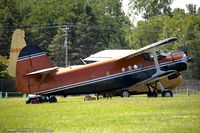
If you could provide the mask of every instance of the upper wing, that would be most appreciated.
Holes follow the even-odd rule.
[[[121,56],[131,54],[137,51],[135,50],[104,50],[99,52],[89,56],[90,57],[85,58],[84,61],[96,61],[94,62],[99,61],[103,61],[109,59],[121,57]]]
[[[159,49],[162,45],[173,42],[177,40],[177,38],[173,37],[171,38],[169,38],[162,40],[159,41],[144,47],[137,50],[131,53],[124,54],[123,56],[118,57],[118,59],[127,58],[131,57],[136,56],[142,53],[155,51],[155,49]]]
[[[123,58],[135,56],[145,52],[151,52],[151,50],[155,48],[157,49],[164,44],[172,42],[178,39],[173,37],[172,38],[168,38],[157,42],[149,45],[137,50],[104,50],[89,56],[90,57],[88,57],[82,60],[87,61],[103,61],[109,59],[115,58],[116,59],[121,59]]]

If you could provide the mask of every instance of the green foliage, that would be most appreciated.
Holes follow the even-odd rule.
[[[8,73],[8,69],[7,71],[8,65],[8,61],[5,57],[1,56],[0,57],[0,79],[4,79],[3,78],[7,79],[11,79],[10,75]]]
[[[166,15],[171,16],[171,9],[170,5],[172,4],[173,0],[130,0],[129,4],[131,12],[135,12],[136,9],[136,14],[142,14],[142,15],[144,19],[148,19],[154,16]]]
[[[188,11],[190,15],[197,15],[197,6],[192,4],[187,4],[189,5],[186,5]]]
[[[165,52],[168,52],[174,50],[183,50],[183,45],[185,42],[186,46],[187,44],[189,57],[191,57],[192,58],[194,62],[189,66],[189,70],[185,73],[185,78],[200,78],[200,73],[199,69],[200,63],[198,58],[200,55],[199,51],[200,49],[200,44],[199,46],[200,38],[200,17],[197,13],[197,11],[192,13],[191,12],[187,13],[182,9],[181,9],[176,8],[172,13],[173,17],[163,15],[158,17],[159,16],[156,16],[152,17],[147,20],[138,22],[138,26],[133,29],[131,34],[127,37],[129,40],[130,47],[134,48],[140,48],[144,46],[165,38],[172,37],[176,37],[179,39],[178,40],[175,44],[167,45],[163,48]]]
[[[190,66],[189,73],[186,75],[189,77],[198,78],[199,80],[200,76],[200,68],[199,70],[200,62],[199,58],[200,56],[200,43],[199,45],[200,39],[200,16],[190,16],[189,15],[188,20],[189,18],[188,23],[186,35],[187,44],[188,44],[189,55],[192,59],[193,61]]]
[[[18,7],[18,5],[17,1],[7,0],[1,0],[0,3],[0,51],[1,55],[6,56],[10,55],[9,54],[8,52],[10,47],[12,31],[13,28],[16,28],[17,24],[19,24],[20,20],[20,15]]]
[[[4,0],[0,2],[0,12],[1,10],[0,19],[0,35],[1,35],[0,39],[1,55],[9,55],[9,50],[11,39],[11,35],[13,31],[17,28],[23,28],[26,33],[26,40],[27,44],[35,44],[40,46],[44,51],[48,51],[55,65],[61,66],[65,65],[64,61],[65,59],[63,43],[64,45],[64,32],[60,30],[67,25],[69,29],[68,32],[68,44],[69,58],[70,64],[75,64],[80,63],[79,58],[84,58],[100,50],[111,48],[127,48],[128,46],[125,40],[125,36],[126,32],[125,29],[130,28],[130,23],[128,17],[125,16],[121,9],[121,4],[120,0],[106,0],[102,1],[82,0],[77,1],[71,0],[44,0],[40,1],[36,0],[30,0],[28,1],[24,0],[8,1]]]
[[[18,132],[22,132],[29,129],[29,132],[41,132],[41,130],[45,131],[62,132],[85,133],[89,133],[93,132],[98,133],[114,133],[118,132],[123,133],[131,133],[136,132],[140,133],[153,132],[166,133],[166,131],[172,133],[179,132],[177,133],[194,132],[200,132],[200,128],[198,123],[200,123],[200,109],[200,99],[198,93],[196,96],[195,94],[190,96],[182,95],[177,95],[173,98],[164,98],[160,97],[156,98],[148,98],[144,95],[140,96],[134,96],[129,98],[125,98],[115,97],[110,100],[105,99],[101,99],[97,101],[83,101],[83,97],[68,97],[67,99],[61,98],[58,99],[58,103],[51,104],[49,103],[45,104],[29,105],[25,104],[25,99],[14,98],[2,99],[0,101],[0,105],[1,109],[0,116],[1,119],[0,124],[0,132],[6,132],[6,129],[12,129]]]

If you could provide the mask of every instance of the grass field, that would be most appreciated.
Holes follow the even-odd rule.
[[[200,133],[200,95],[190,95],[192,96],[178,95],[172,98],[148,98],[145,96],[132,96],[128,98],[113,97],[111,100],[103,99],[96,101],[83,101],[83,97],[77,97],[59,98],[57,103],[53,103],[25,105],[25,99],[21,98],[16,98],[0,99],[0,132],[63,132],[68,132],[72,133],[76,132],[89,133],[95,132],[96,133],[122,133],[131,132],[129,133],[138,132],[159,132],[174,132],[179,133],[183,132],[187,133],[192,132]]]

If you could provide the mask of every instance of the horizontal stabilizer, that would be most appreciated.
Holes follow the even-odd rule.
[[[53,71],[58,69],[58,67],[54,67],[52,68],[48,68],[36,71],[26,74],[27,76],[32,75],[39,74],[43,74],[41,75],[47,74]]]

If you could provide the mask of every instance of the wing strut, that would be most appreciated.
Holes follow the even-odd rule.
[[[162,74],[166,72],[160,70],[160,68],[158,60],[156,53],[156,49],[153,49],[151,53],[152,53],[154,62],[156,69],[156,73],[151,77],[154,77]]]
[[[151,52],[153,56],[154,62],[156,69],[156,73],[152,75],[152,79],[153,78],[159,77],[157,78],[164,76],[170,75],[176,73],[176,71],[174,70],[162,71],[160,68],[157,55],[156,54],[156,50],[154,47]],[[157,80],[156,83],[156,85],[157,83],[162,93],[162,96],[165,97],[172,97],[173,95],[172,91],[170,90],[166,90],[162,84],[161,84],[159,80]],[[151,92],[148,93],[153,94],[155,93],[153,92],[152,91],[152,90],[151,86],[149,87]]]

